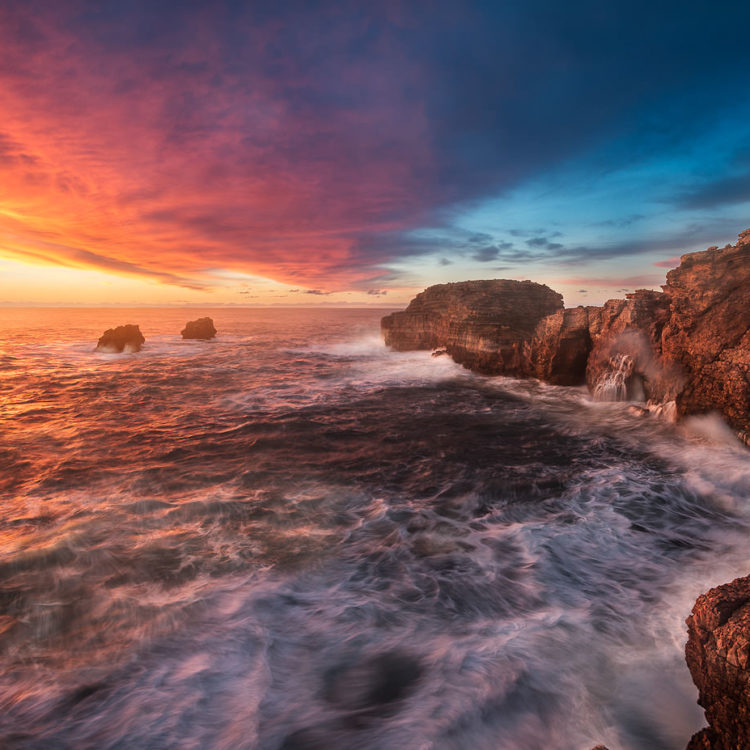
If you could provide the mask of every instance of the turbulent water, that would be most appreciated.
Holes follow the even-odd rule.
[[[0,324],[0,745],[4,748],[150,748],[332,750],[584,750],[601,741],[614,750],[680,750],[703,722],[683,656],[686,617],[698,593],[749,570],[750,456],[708,418],[679,428],[629,412],[627,404],[595,404],[583,390],[472,375],[444,357],[386,351],[379,339],[377,310],[210,310],[220,332],[216,342],[182,342],[177,334],[194,310],[4,310]],[[139,322],[148,342],[138,355],[97,354],[91,349],[105,326]]]

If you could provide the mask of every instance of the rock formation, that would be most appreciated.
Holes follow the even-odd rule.
[[[183,339],[196,339],[207,340],[215,337],[217,332],[212,319],[209,317],[204,317],[196,320],[187,322],[185,327],[181,333]]]
[[[537,326],[532,339],[526,344],[525,355],[527,362],[526,374],[556,385],[580,385],[585,382],[586,368],[592,345],[590,330],[592,314],[596,315],[599,308],[591,307],[578,307],[570,309],[561,309],[541,320]]]
[[[445,348],[453,359],[468,368],[485,374],[526,375],[528,368],[523,346],[533,337],[537,324],[545,317],[563,308],[562,296],[546,286],[529,281],[487,280],[443,284],[430,287],[415,297],[405,311],[393,313],[382,319],[382,329],[386,344],[397,350],[430,349]]]
[[[606,377],[607,372],[615,372],[621,364],[623,357],[627,357],[631,366],[625,385],[627,398],[638,400],[652,399],[660,402],[673,399],[682,380],[679,369],[663,361],[661,357],[661,342],[662,332],[670,313],[670,297],[666,293],[647,290],[638,290],[627,295],[625,300],[617,299],[610,300],[590,314],[590,330],[592,346],[586,369],[586,382],[593,393]]]
[[[138,325],[129,324],[106,330],[99,339],[95,350],[110,353],[133,352],[140,351],[142,346],[145,342],[145,338],[141,332]]]
[[[688,628],[688,639],[686,647],[686,660],[693,679],[699,691],[699,703],[704,709],[709,727],[694,735],[688,746],[688,750],[737,750],[750,747],[750,575],[717,587],[699,597],[687,622]]]
[[[563,309],[560,295],[545,286],[526,281],[474,281],[432,286],[417,296],[405,310],[383,317],[382,328],[386,344],[397,350],[445,348],[455,361],[481,373],[533,377],[558,385],[586,384],[597,398],[650,401],[653,412],[680,415],[719,411],[747,443],[750,436],[750,230],[741,234],[737,244],[682,256],[680,267],[669,272],[662,292],[640,289],[622,299],[609,300],[603,306]]]
[[[663,331],[663,349],[665,357],[680,364],[686,370],[687,382],[676,398],[678,410],[682,415],[719,409],[735,430],[750,430],[750,230],[742,233],[736,246],[727,245],[724,249],[714,248],[682,256],[681,265],[667,274],[666,289],[671,298],[671,316]]]

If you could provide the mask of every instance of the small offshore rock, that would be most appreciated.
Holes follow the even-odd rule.
[[[435,349],[430,356],[435,357],[439,357],[445,355],[449,354],[448,353],[447,349],[443,348],[439,349]]]
[[[204,317],[193,321],[189,321],[181,333],[183,339],[195,339],[206,340],[214,338],[217,332],[211,317]]]
[[[142,346],[145,342],[145,338],[141,332],[138,325],[129,324],[106,330],[99,339],[95,350],[109,353],[136,352],[140,351]]]

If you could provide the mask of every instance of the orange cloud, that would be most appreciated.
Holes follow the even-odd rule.
[[[370,288],[391,256],[381,250],[367,251],[357,239],[365,233],[401,229],[422,212],[415,174],[422,179],[432,169],[424,115],[403,86],[393,87],[356,64],[339,68],[348,90],[363,89],[363,101],[343,102],[332,119],[315,99],[331,93],[319,80],[281,57],[270,72],[266,46],[275,44],[273,29],[259,28],[246,41],[245,59],[237,66],[209,22],[195,17],[177,45],[122,45],[97,37],[85,26],[74,29],[49,12],[40,23],[22,10],[0,10],[0,226],[0,254],[75,267],[94,268],[195,288],[211,285],[214,270],[229,269],[295,284],[339,290],[354,285]],[[418,73],[404,64],[399,71],[401,83],[412,81]]]

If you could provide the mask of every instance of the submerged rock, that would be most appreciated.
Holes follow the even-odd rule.
[[[215,337],[217,332],[211,317],[204,317],[193,321],[189,321],[181,333],[183,339],[196,339],[207,340]]]
[[[692,677],[699,691],[698,703],[704,708],[709,727],[694,735],[688,746],[688,750],[736,750],[750,747],[750,575],[712,589],[698,598],[687,621],[688,639],[686,646],[686,660]]]
[[[544,285],[528,281],[486,280],[442,284],[430,287],[415,297],[405,311],[393,313],[382,319],[381,326],[386,345],[400,351],[445,348],[454,360],[470,369],[488,374],[527,375],[528,366],[524,353],[524,344],[533,337],[537,324],[544,318],[562,308],[562,296]]]
[[[95,350],[109,353],[136,352],[140,351],[142,346],[145,342],[145,338],[142,334],[138,325],[128,324],[111,329],[107,329],[99,339]]]

